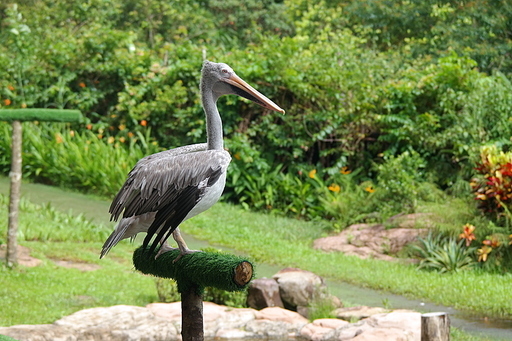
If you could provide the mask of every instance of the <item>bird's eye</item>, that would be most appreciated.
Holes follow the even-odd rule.
[[[222,69],[221,72],[225,74],[228,74],[229,73],[227,69]]]

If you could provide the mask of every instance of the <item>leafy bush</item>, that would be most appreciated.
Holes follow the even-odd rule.
[[[499,151],[496,145],[486,146],[481,148],[480,157],[480,161],[475,169],[478,173],[476,177],[472,179],[471,184],[475,198],[478,202],[478,207],[493,218],[504,220],[509,228],[512,228],[512,152],[507,152]]]

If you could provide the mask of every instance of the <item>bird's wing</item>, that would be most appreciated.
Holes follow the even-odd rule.
[[[155,220],[148,229],[148,234],[143,244],[147,246],[152,237],[158,232],[158,236],[151,247],[152,252],[156,246],[156,242],[166,240],[192,209],[201,199],[207,188],[212,186],[226,170],[231,158],[225,150],[203,150],[192,152],[184,147],[151,155],[140,160],[129,174],[125,183],[114,199],[109,210],[112,220],[117,220],[121,214],[123,218],[136,216],[151,212],[156,212]]]

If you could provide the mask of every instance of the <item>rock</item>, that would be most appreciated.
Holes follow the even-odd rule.
[[[367,318],[371,316],[376,314],[380,314],[389,312],[390,311],[383,308],[377,307],[359,306],[355,306],[357,307],[339,308],[334,311],[336,318],[351,322],[352,322]]]
[[[421,335],[420,327],[421,321],[421,314],[416,312],[404,310],[397,310],[397,311],[381,314],[377,314],[356,323],[350,324],[344,327],[338,328],[330,335],[331,340],[371,341],[389,340],[398,341],[420,341]]]
[[[319,319],[310,323],[303,317],[297,313],[277,307],[269,307],[258,311],[250,308],[233,308],[222,306],[209,302],[203,302],[205,340],[226,340],[258,339],[273,340],[298,339],[309,341],[346,340],[364,341],[373,340],[396,340],[419,341],[420,335],[421,313],[401,310],[383,314],[377,314],[356,323],[335,319]],[[125,306],[121,305],[105,308],[95,308],[83,310],[63,318],[52,324],[38,325],[23,325],[0,328],[0,334],[12,337],[21,341],[88,341],[99,340],[114,341],[157,340],[176,341],[181,340],[181,301],[172,303],[154,303],[144,307]]]
[[[279,287],[278,283],[274,279],[266,278],[261,278],[252,281],[248,288],[247,305],[254,309],[260,310],[267,307],[284,307],[283,303],[280,296]]]
[[[103,340],[108,341],[163,340],[176,340],[178,336],[177,330],[173,324],[169,321],[153,314],[148,308],[119,305],[106,308],[94,308],[82,310],[61,319],[52,324],[40,325],[24,325],[0,328],[0,334],[9,336],[21,341],[54,341]]]
[[[301,337],[314,341],[326,340],[333,334],[335,329],[341,328],[349,325],[349,322],[341,320],[335,319],[318,319],[303,327],[301,331]]]
[[[386,225],[380,224],[375,225],[363,224],[355,224],[348,227],[338,235],[320,238],[314,241],[314,248],[329,252],[342,252],[349,255],[354,255],[364,259],[368,257],[390,261],[398,260],[389,254],[395,254],[401,250],[404,246],[416,240],[418,236],[426,233],[427,229],[413,228],[416,226],[414,222],[423,222],[421,226],[425,226],[428,215],[413,214],[415,215],[405,215],[393,217]],[[389,224],[393,224],[401,227],[388,229],[385,226]]]
[[[325,294],[327,288],[323,279],[319,276],[311,272],[295,268],[287,268],[276,273],[273,277],[278,283],[281,298],[286,308],[296,311],[298,306],[307,307],[314,298],[320,297]]]

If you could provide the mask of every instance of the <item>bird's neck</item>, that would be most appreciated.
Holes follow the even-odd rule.
[[[208,96],[211,98],[203,98],[203,105],[206,117],[207,137],[207,141],[208,149],[212,150],[213,149],[220,150],[224,150],[223,139],[223,131],[221,118],[216,105],[217,98],[216,98],[211,94],[207,95],[202,96]]]

